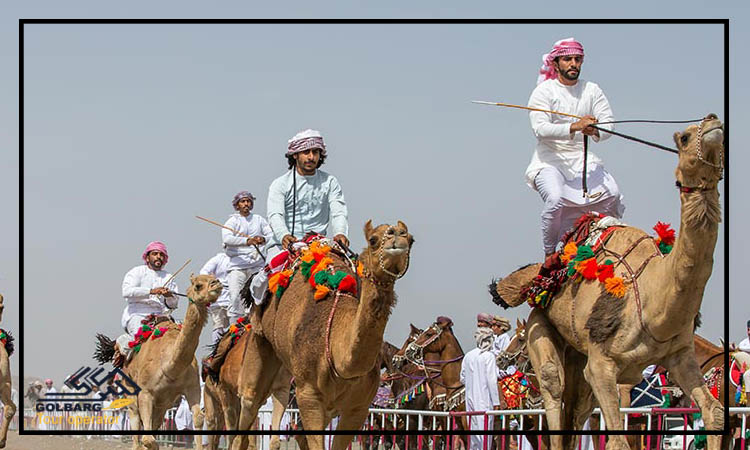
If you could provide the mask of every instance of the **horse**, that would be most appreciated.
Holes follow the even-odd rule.
[[[451,319],[440,316],[434,323],[405,345],[394,357],[394,365],[398,368],[410,363],[417,367],[424,375],[429,401],[428,409],[438,411],[465,411],[465,389],[460,380],[461,363],[464,353],[452,330],[453,323]],[[455,424],[459,430],[469,430],[467,416],[462,416]],[[468,447],[468,441],[467,436],[461,436],[455,442]],[[444,429],[452,428],[444,421],[438,420],[439,425]]]

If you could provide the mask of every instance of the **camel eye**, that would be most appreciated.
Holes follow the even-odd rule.
[[[389,230],[388,228],[387,234],[389,235],[393,235],[395,234],[395,230],[391,228]]]
[[[373,236],[369,238],[369,244],[373,246],[377,244],[378,238],[375,236]]]
[[[687,134],[683,134],[680,139],[680,142],[684,145],[688,143],[689,139],[689,135]]]
[[[198,283],[197,285],[196,283],[196,289],[198,290],[202,289],[202,284]]]

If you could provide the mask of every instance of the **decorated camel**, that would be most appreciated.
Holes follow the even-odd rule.
[[[208,306],[217,299],[222,289],[221,283],[211,275],[190,276],[191,284],[187,291],[189,302],[184,322],[179,325],[168,320],[157,323],[152,329],[146,325],[147,330],[136,354],[123,366],[123,370],[141,389],[137,395],[136,402],[129,406],[130,425],[132,430],[157,430],[162,426],[164,415],[180,395],[185,395],[192,413],[194,429],[199,430],[203,428],[203,414],[200,407],[200,387],[198,365],[194,355],[199,343],[200,334],[208,318]],[[102,363],[110,362],[114,352],[114,342],[105,336],[98,335],[98,349],[94,357]],[[146,435],[141,438],[146,449],[158,449],[158,445],[153,435]],[[195,448],[202,449],[202,436],[195,435]],[[140,438],[135,436],[133,442],[133,449],[140,448]]]
[[[592,410],[595,397],[601,408],[608,430],[615,431],[624,429],[618,403],[617,384],[635,384],[641,379],[641,371],[649,364],[658,364],[667,368],[673,381],[698,404],[707,430],[723,429],[723,407],[709,392],[695,357],[693,337],[693,322],[701,307],[703,292],[713,267],[713,256],[721,213],[717,186],[723,170],[723,127],[716,115],[710,114],[702,122],[674,135],[679,154],[676,177],[681,206],[680,230],[670,254],[663,254],[655,241],[644,232],[634,227],[615,227],[607,239],[597,238],[591,245],[600,247],[598,254],[586,255],[595,277],[566,282],[545,308],[534,308],[529,317],[528,325],[530,357],[538,375],[549,427],[553,430],[572,427],[578,430]],[[623,435],[611,435],[607,445],[607,450],[623,450],[629,448]],[[575,270],[588,270],[584,260],[566,250]],[[719,449],[721,436],[708,436],[708,450]],[[550,436],[551,448],[563,448],[562,436]],[[597,275],[607,272],[612,283],[596,282]],[[571,448],[575,443],[571,439],[564,448]],[[581,371],[587,383],[580,383]],[[565,403],[566,397],[575,401]],[[542,304],[548,300],[542,295]]]
[[[396,300],[393,284],[407,272],[413,238],[403,222],[375,227],[368,221],[364,228],[367,245],[360,256],[357,270],[360,280],[354,281],[352,262],[320,241],[315,241],[302,253],[298,269],[285,273],[284,283],[269,277],[269,284],[277,287],[274,297],[268,300],[262,313],[257,312],[252,334],[247,341],[243,361],[252,363],[243,364],[239,380],[241,401],[240,430],[248,430],[283,364],[295,378],[297,401],[305,430],[324,430],[334,416],[339,415],[338,430],[359,430],[363,424],[380,381],[379,356],[385,327]],[[323,450],[323,435],[306,435],[309,447],[314,450]],[[351,440],[351,436],[335,435],[333,450],[344,450]],[[241,448],[245,435],[233,441],[233,450]],[[278,286],[284,287],[282,293],[278,293]]]
[[[228,332],[217,345],[233,345],[228,351],[217,377],[208,374],[205,379],[204,392],[204,402],[206,426],[206,430],[237,430],[240,411],[240,399],[238,395],[238,385],[239,375],[243,362],[242,358],[244,353],[245,343],[251,333],[246,332],[237,337],[236,342],[230,342],[235,338]],[[271,426],[273,430],[278,430],[284,412],[288,404],[290,394],[291,376],[282,366],[277,376],[274,380],[270,391],[273,398],[273,410]],[[220,435],[210,435],[208,444],[209,450],[218,450]],[[279,435],[272,435],[270,443],[270,450],[276,450],[280,448]],[[255,439],[248,439],[247,448],[256,449]],[[228,448],[231,448],[235,435],[227,435]],[[253,360],[246,363],[253,364]]]
[[[2,424],[0,428],[0,448],[5,448],[8,429],[10,422],[16,411],[16,406],[13,402],[11,396],[12,386],[9,357],[13,352],[13,338],[7,331],[0,329],[0,360],[0,399],[3,404]],[[4,308],[2,295],[0,295],[0,320],[1,322]]]

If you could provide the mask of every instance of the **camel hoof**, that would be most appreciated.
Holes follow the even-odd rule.
[[[0,449],[6,447],[6,441],[4,438],[1,442],[0,440]]]

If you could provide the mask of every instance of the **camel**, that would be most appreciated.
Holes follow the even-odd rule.
[[[245,343],[250,333],[246,331],[237,341],[228,352],[220,369],[218,382],[210,376],[206,377],[203,394],[204,398],[205,418],[208,430],[221,430],[223,425],[225,430],[237,430],[240,411],[240,400],[238,394],[238,385],[239,375],[243,362]],[[273,399],[272,429],[278,430],[285,410],[288,404],[290,393],[291,375],[282,367],[273,382],[271,392]],[[208,445],[210,450],[218,450],[220,435],[210,435]],[[279,435],[272,435],[270,443],[270,450],[276,450],[280,449],[280,442]],[[255,439],[248,439],[248,448],[255,449],[256,445]],[[227,442],[230,449],[235,435],[227,435]],[[247,364],[253,364],[250,360]]]
[[[253,332],[246,343],[239,385],[241,401],[240,430],[248,430],[282,365],[295,377],[296,395],[304,430],[324,430],[334,416],[339,415],[338,430],[360,430],[367,416],[369,407],[380,382],[379,356],[385,327],[396,300],[393,284],[407,272],[413,239],[405,224],[373,226],[369,220],[363,228],[367,244],[359,258],[360,277],[356,296],[334,290],[316,302],[313,290],[301,270],[297,270],[280,298],[269,298],[262,313],[254,312],[260,327],[253,323]],[[335,271],[353,272],[346,259],[332,250],[329,254]],[[323,435],[306,435],[311,450],[323,450]],[[351,436],[335,435],[333,450],[344,450],[351,441]],[[243,436],[233,442],[233,450],[240,449],[247,437]]]
[[[134,404],[129,405],[129,415],[132,430],[157,430],[162,426],[164,415],[180,395],[185,395],[192,411],[194,430],[200,430],[203,426],[203,416],[200,406],[200,388],[198,364],[194,355],[199,343],[200,334],[208,316],[208,306],[217,299],[222,289],[221,283],[211,275],[190,276],[191,284],[187,291],[189,303],[184,321],[181,325],[171,322],[161,322],[157,327],[168,328],[158,339],[149,339],[142,343],[140,350],[131,360],[124,365],[123,370],[141,389]],[[98,335],[100,349],[94,357],[102,363],[110,362],[114,351],[114,342],[105,336]],[[144,435],[142,439],[144,447],[149,450],[158,449],[154,435]],[[139,436],[133,436],[133,450],[141,448]],[[195,435],[195,447],[202,450],[202,436]]]
[[[13,402],[11,397],[12,385],[9,358],[13,351],[13,338],[6,331],[0,330],[5,337],[3,339],[3,345],[0,345],[0,399],[4,405],[2,417],[3,422],[0,428],[0,448],[4,448],[6,445],[7,434],[9,425],[16,411],[16,406]],[[0,320],[1,322],[4,309],[3,301],[4,300],[2,295],[0,295]]]
[[[578,429],[591,413],[594,397],[600,405],[608,430],[616,431],[624,429],[618,403],[617,384],[632,384],[640,381],[642,368],[654,363],[667,367],[672,378],[683,391],[690,394],[699,407],[708,430],[723,429],[723,407],[711,394],[705,384],[695,356],[692,322],[700,310],[705,286],[711,274],[721,212],[717,186],[723,170],[723,126],[715,114],[710,114],[701,122],[673,135],[680,155],[676,175],[681,205],[681,221],[678,237],[670,254],[664,256],[645,232],[633,227],[623,227],[615,230],[597,258],[600,265],[608,258],[615,260],[615,272],[626,280],[627,292],[619,299],[606,293],[597,281],[567,282],[546,309],[534,308],[529,317],[529,351],[533,366],[537,369],[548,423],[551,430],[558,430],[567,423]],[[607,443],[607,450],[624,450],[629,448],[624,435],[612,435]],[[562,436],[550,436],[551,448],[572,448],[575,440],[566,442],[567,447],[563,447]],[[708,436],[708,450],[718,450],[721,436]],[[564,398],[571,396],[576,400],[572,408],[563,409]],[[587,383],[577,382],[582,372]]]

